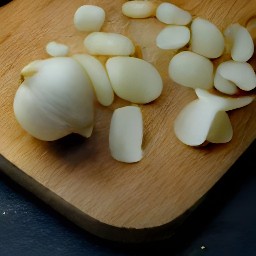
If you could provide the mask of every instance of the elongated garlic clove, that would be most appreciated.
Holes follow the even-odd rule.
[[[206,139],[208,142],[215,143],[226,143],[230,141],[232,139],[233,135],[233,130],[232,125],[230,121],[229,117],[227,113],[223,111],[219,111],[221,112],[217,112],[211,126]]]
[[[156,43],[159,48],[164,49],[179,49],[183,47],[189,42],[190,38],[190,31],[187,27],[183,26],[179,26],[169,25],[161,31],[160,32],[157,37],[156,39]]]
[[[106,63],[106,67],[111,83],[113,89],[116,94],[121,98],[134,103],[146,104],[154,100],[159,97],[161,93],[163,88],[163,84],[161,76],[153,65],[141,59],[136,58],[132,57],[114,57],[109,59]]]
[[[175,134],[180,141],[187,145],[194,146],[198,146],[202,144],[206,141],[208,134],[214,120],[216,113],[216,108],[212,105],[204,101],[196,100],[188,104],[179,114],[175,120],[174,125],[174,130]]]
[[[56,41],[51,41],[53,42],[49,42],[46,46],[46,51],[50,56],[55,57],[64,57],[68,55],[69,51],[69,47],[67,45],[55,42]]]
[[[41,140],[50,141],[56,140],[71,133],[78,133],[84,136],[89,137],[92,131],[93,121],[94,117],[93,102],[94,98],[90,80],[80,65],[76,61],[71,58],[63,57],[56,57],[45,60],[34,61],[22,70],[22,74],[24,77],[24,81],[17,90],[14,101],[14,112],[18,122],[29,134]],[[35,69],[37,72],[30,72]]]
[[[214,86],[217,90],[221,92],[229,95],[233,95],[237,93],[239,91],[237,86],[232,82],[228,80],[223,78],[219,73],[217,68],[214,78]]]
[[[212,23],[207,20],[201,18],[197,18],[192,22],[191,27],[191,50],[194,52],[204,56],[208,58],[216,58],[220,57],[223,53],[224,52],[225,44],[224,38],[222,34],[218,28]]]
[[[155,16],[157,6],[156,3],[149,1],[138,1],[134,0],[136,1],[131,1],[125,2],[122,6],[122,13],[126,16],[132,18],[147,18]]]
[[[79,7],[75,13],[74,18],[74,24],[77,30],[81,31],[92,32],[100,31],[103,24],[105,20],[105,11],[101,7],[93,5],[84,5],[80,7]]]
[[[97,32],[93,32],[86,37],[84,41],[84,45],[88,53],[94,55],[121,55],[119,56],[127,55],[131,55],[135,52],[135,48],[131,40],[125,36],[120,34],[115,33]]]
[[[170,62],[169,67],[169,75],[172,80],[177,83],[184,86],[195,88],[210,89],[213,85],[213,66],[212,62],[208,59],[202,56],[192,52],[187,51],[183,51],[173,57]]]
[[[252,96],[246,96],[234,98],[234,97],[225,96],[221,96],[210,93],[209,91],[198,88],[194,90],[196,94],[201,101],[203,101],[207,102],[216,108],[216,112],[219,111],[228,111],[243,107],[249,105],[254,99],[254,97]]]
[[[77,54],[73,56],[73,58],[80,63],[87,73],[91,81],[95,91],[97,99],[103,106],[107,106],[111,105],[114,99],[114,93],[110,83],[110,81],[104,66],[101,63],[101,62],[94,57],[89,55],[83,54]]]
[[[234,61],[230,60],[232,61],[227,61],[220,64],[218,67],[216,72],[223,78],[231,82],[241,89],[245,91],[249,91],[255,88],[256,86],[256,76],[252,67],[249,63],[238,62]]]
[[[192,19],[192,17],[190,13],[180,8],[173,4],[164,2],[159,5],[156,11],[156,16],[158,20],[166,24],[175,25],[186,25],[190,23]]]
[[[141,148],[142,144],[143,136],[143,123],[142,114],[139,107],[133,106],[126,106],[128,107],[117,108],[114,112],[111,120],[109,138],[109,145],[111,154],[113,158],[119,161],[127,163],[132,163],[137,162],[141,160],[143,156],[143,152]]]
[[[254,52],[254,44],[252,38],[250,34],[246,28],[237,23],[229,26],[228,26],[224,32],[228,46],[231,48],[231,56],[233,60],[240,62],[245,62],[249,60],[252,56]]]

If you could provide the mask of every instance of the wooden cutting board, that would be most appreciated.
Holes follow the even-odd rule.
[[[180,110],[189,102],[196,97],[193,90],[179,86],[171,82],[167,74],[168,62],[175,52],[156,49],[155,38],[158,32],[165,26],[153,18],[142,20],[131,20],[121,15],[121,5],[126,1],[80,0],[67,1],[57,0],[51,1],[15,0],[0,9],[0,120],[0,166],[2,171],[81,227],[101,237],[114,240],[137,241],[156,239],[170,234],[198,203],[209,190],[223,175],[256,138],[256,106],[255,102],[245,108],[233,111],[230,115],[234,130],[234,136],[231,142],[224,145],[211,145],[201,148],[192,148],[184,145],[177,140],[173,131],[173,122]],[[15,93],[20,83],[20,69],[32,60],[46,58],[45,45],[50,41],[55,40],[69,45],[72,53],[84,52],[82,41],[87,34],[76,31],[73,25],[73,16],[77,8],[86,3],[97,4],[105,9],[107,16],[103,30],[121,33],[130,37],[142,50],[143,57],[157,67],[164,80],[164,90],[160,98],[153,103],[141,107],[145,124],[144,150],[145,158],[137,164],[124,164],[111,159],[108,147],[108,134],[111,115],[115,108],[130,104],[116,98],[114,104],[109,107],[97,106],[95,129],[91,138],[85,139],[73,135],[59,141],[49,143],[36,140],[21,129],[14,117],[12,105]],[[232,22],[239,22],[244,25],[249,18],[256,14],[256,0],[228,0],[224,1],[214,0],[198,1],[177,0],[172,2],[191,12],[194,17],[199,16],[210,20],[223,29]]]

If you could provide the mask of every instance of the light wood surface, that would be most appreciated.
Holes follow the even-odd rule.
[[[163,235],[165,231],[161,232],[161,227],[170,227],[190,210],[221,177],[255,139],[256,135],[256,102],[246,107],[229,113],[234,130],[234,136],[231,142],[224,145],[209,145],[203,148],[192,148],[184,145],[177,140],[173,131],[173,122],[179,111],[196,96],[192,90],[179,86],[171,82],[167,74],[168,63],[174,52],[157,49],[154,41],[157,34],[164,25],[153,18],[144,20],[131,20],[121,15],[121,6],[124,1],[85,1],[79,0],[67,1],[57,0],[51,1],[15,0],[0,9],[0,152],[2,156],[0,160],[1,170],[30,190],[64,215],[91,232],[105,238],[119,240],[139,240],[155,238]],[[108,134],[111,115],[114,108],[129,104],[116,98],[114,104],[107,108],[97,105],[95,129],[91,138],[83,139],[77,136],[70,136],[60,141],[48,143],[36,140],[21,129],[14,117],[12,105],[14,96],[20,82],[20,69],[32,60],[46,58],[45,45],[52,40],[68,44],[71,48],[72,53],[84,52],[83,43],[86,33],[77,32],[73,25],[73,16],[76,9],[85,3],[97,4],[105,9],[107,17],[103,30],[122,33],[129,36],[142,50],[143,57],[157,67],[164,80],[164,88],[162,96],[153,103],[141,107],[145,124],[144,147],[145,158],[137,164],[123,164],[111,159],[108,147]],[[189,1],[178,0],[172,2],[191,12],[194,17],[199,16],[210,20],[223,29],[232,22],[239,22],[244,25],[251,16],[256,15],[256,0],[250,0],[208,0],[204,1],[194,0]],[[154,234],[154,228],[160,228]]]

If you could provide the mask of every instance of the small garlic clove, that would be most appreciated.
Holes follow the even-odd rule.
[[[121,98],[134,103],[146,104],[154,100],[159,97],[161,93],[163,88],[163,84],[161,76],[153,65],[141,59],[136,58],[132,57],[111,57],[106,63],[106,67],[110,80],[113,89],[116,94]]]
[[[88,53],[94,55],[121,55],[119,56],[127,55],[131,55],[135,52],[135,48],[131,40],[125,36],[115,33],[97,32],[93,32],[86,37],[84,41],[84,45]]]
[[[132,18],[147,18],[155,16],[157,6],[156,3],[149,1],[138,1],[134,0],[136,1],[131,1],[125,2],[122,6],[122,13],[126,16]]]
[[[249,63],[238,62],[234,61],[230,60],[232,61],[227,61],[220,64],[218,67],[217,71],[221,77],[231,82],[241,89],[245,91],[249,91],[255,88],[256,86],[256,76],[252,67]]]
[[[91,32],[100,31],[103,24],[105,20],[105,11],[101,7],[93,5],[84,5],[80,7],[79,7],[75,13],[74,18],[74,24],[77,30],[82,31]]]
[[[180,8],[173,4],[169,3],[161,3],[158,7],[156,11],[156,16],[158,20],[166,24],[175,25],[186,25],[190,23],[192,19],[192,17],[190,13]]]
[[[246,28],[237,23],[229,26],[228,26],[224,32],[228,46],[231,48],[231,56],[233,60],[240,62],[245,62],[249,60],[252,56],[254,52],[254,44],[252,38],[250,34]]]
[[[24,78],[30,77],[34,75],[38,72],[38,64],[40,64],[41,60],[36,60],[32,62],[25,66],[21,71],[21,76]]]
[[[210,104],[215,107],[216,111],[216,112],[221,111],[228,111],[243,107],[250,104],[254,99],[254,97],[252,96],[245,96],[234,98],[235,97],[222,96],[216,95],[209,92],[209,91],[198,88],[195,91],[200,101],[204,101],[209,103],[207,104]]]
[[[233,130],[229,117],[227,113],[223,111],[221,111],[216,114],[214,119],[207,136],[207,141],[213,143],[226,143],[230,141],[232,139],[233,135]]]
[[[174,130],[175,134],[180,141],[187,145],[192,146],[198,146],[203,144],[206,140],[210,129],[214,120],[216,113],[216,108],[210,104],[204,101],[196,100],[190,103],[186,106],[182,110],[178,115],[174,123]]]
[[[178,49],[183,47],[189,42],[190,38],[190,31],[187,27],[183,26],[179,26],[169,25],[161,31],[160,32],[157,37],[156,39],[156,43],[159,48],[164,49]]]
[[[24,77],[24,81],[17,90],[14,100],[14,112],[17,120],[23,128],[23,129],[36,138],[47,141],[52,141],[63,137],[71,133],[78,133],[84,136],[90,136],[92,130],[94,115],[94,98],[93,91],[90,80],[80,65],[76,61],[71,58],[63,57],[56,57],[44,60],[35,61],[25,67],[22,71]],[[36,68],[36,71],[32,75],[31,70]]]
[[[51,41],[53,42],[49,42],[46,46],[46,51],[50,56],[55,57],[64,57],[68,55],[69,51],[69,47],[67,45],[55,42],[56,41]]]
[[[87,73],[91,81],[95,91],[97,99],[98,99],[99,103],[103,105],[103,106],[107,106],[111,105],[114,99],[114,93],[110,83],[110,81],[104,66],[101,63],[101,62],[94,57],[89,55],[83,54],[77,54],[73,56],[73,58],[80,63]]]
[[[221,92],[229,95],[233,95],[237,93],[238,91],[238,87],[232,82],[223,78],[218,72],[218,68],[215,74],[214,81],[214,86],[217,90]]]
[[[213,66],[212,62],[208,59],[202,56],[192,52],[187,51],[183,51],[174,56],[171,60],[169,66],[169,75],[172,80],[177,83],[184,86],[195,88],[210,89],[213,85]]]
[[[207,20],[201,18],[197,18],[192,22],[191,27],[191,47],[192,51],[208,58],[217,58],[219,57],[223,54],[225,45],[224,37],[223,36],[219,29],[212,23]]]
[[[137,162],[141,160],[143,156],[143,152],[141,148],[142,144],[143,136],[143,123],[142,114],[140,108],[135,106],[126,106],[128,107],[117,108],[114,112],[111,120],[109,138],[109,146],[112,157],[117,160],[123,162],[128,163],[132,163]]]

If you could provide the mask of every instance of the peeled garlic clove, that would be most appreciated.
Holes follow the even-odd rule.
[[[225,45],[224,38],[222,34],[218,28],[212,23],[207,20],[201,18],[197,18],[192,22],[191,27],[191,47],[192,51],[208,58],[217,58],[223,54]]]
[[[164,49],[178,49],[183,47],[189,42],[190,38],[190,31],[187,27],[183,26],[176,26],[170,25],[163,29],[158,35],[156,39],[156,43],[159,48]]]
[[[231,49],[231,56],[233,60],[240,62],[245,62],[249,60],[252,56],[254,52],[254,44],[252,38],[250,34],[246,28],[237,23],[229,26],[228,26],[224,32],[228,45],[230,45]]]
[[[80,63],[85,70],[89,77],[91,81],[95,91],[97,99],[102,105],[107,106],[111,105],[114,99],[114,94],[106,71],[104,67],[99,60],[92,56],[84,54],[77,54],[73,56],[73,58]]]
[[[106,67],[111,83],[113,89],[116,94],[121,98],[134,103],[146,104],[154,100],[160,96],[163,87],[163,83],[160,75],[156,69],[153,65],[141,59],[136,58],[132,57],[114,57],[109,59],[106,63]]]
[[[213,66],[212,62],[208,59],[195,53],[187,51],[184,51],[174,56],[171,60],[169,66],[169,75],[172,80],[177,83],[181,85],[193,88],[199,88],[208,89],[213,86]]]
[[[93,32],[86,37],[84,41],[84,45],[88,53],[94,55],[131,55],[135,52],[135,48],[131,40],[125,36],[115,33],[97,32]]]
[[[92,131],[94,114],[93,107],[93,92],[90,81],[83,69],[76,61],[71,58],[63,57],[57,57],[44,60],[34,61],[22,70],[24,81],[17,90],[14,101],[14,112],[17,120],[24,129],[33,136],[41,140],[50,141],[56,140],[71,133],[78,133],[84,136],[89,137]]]
[[[217,72],[218,72],[220,76],[227,80],[232,82],[233,83],[241,89],[245,91],[249,91],[255,88],[256,86],[256,76],[252,67],[249,63],[237,62],[230,60],[232,61],[228,61],[221,63],[218,67]]]
[[[226,143],[230,141],[232,139],[233,135],[233,130],[229,117],[227,113],[223,111],[221,111],[216,114],[209,131],[207,137],[207,141],[211,142],[212,143]]]
[[[75,13],[74,18],[74,24],[77,30],[89,32],[100,31],[101,28],[105,20],[105,11],[101,7],[93,5],[84,5],[80,7],[79,7]]]
[[[150,17],[155,16],[156,8],[156,3],[154,3],[150,1],[138,1],[134,0],[136,1],[131,1],[125,2],[122,6],[122,13],[126,16],[132,18],[146,18]]]
[[[180,8],[173,4],[169,3],[161,3],[158,7],[156,11],[156,16],[158,20],[166,24],[181,25],[186,25],[190,23],[192,19],[192,17],[190,13]]]
[[[123,162],[128,163],[132,163],[137,162],[141,160],[143,156],[143,152],[141,148],[142,144],[143,136],[143,123],[142,114],[139,107],[133,106],[129,106],[121,108],[115,110],[112,117],[110,126],[109,141],[109,145],[112,157],[117,160]]]
[[[180,141],[187,145],[194,146],[199,146],[205,142],[210,129],[216,115],[216,111],[215,107],[205,101],[195,100],[188,104],[179,114],[175,120],[174,125],[174,130],[175,134]]]
[[[204,101],[208,103],[215,107],[216,111],[216,112],[221,111],[228,111],[243,107],[251,103],[254,99],[254,97],[252,96],[246,96],[234,98],[235,97],[222,96],[216,95],[209,92],[209,91],[198,88],[194,90],[200,100],[200,101]]]
[[[46,51],[50,56],[55,57],[63,57],[68,55],[69,51],[69,47],[67,45],[59,43],[52,41],[53,42],[49,42],[46,46]]]
[[[218,72],[218,68],[217,70],[214,79],[214,87],[219,91],[226,94],[233,95],[237,93],[238,91],[238,87],[232,82],[223,78]]]

